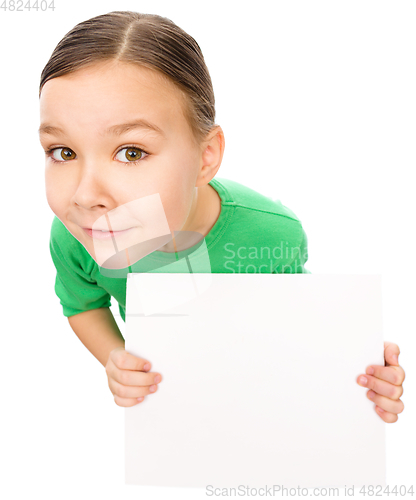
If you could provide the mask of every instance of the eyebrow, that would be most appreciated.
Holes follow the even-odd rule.
[[[151,130],[155,132],[164,137],[165,135],[163,131],[156,125],[148,121],[143,119],[139,119],[132,122],[121,124],[115,125],[106,129],[102,135],[107,135],[109,134],[119,136],[131,130],[138,129],[144,129]],[[41,124],[41,125],[38,131],[39,135],[46,135],[59,134],[66,135],[63,129],[47,124]]]

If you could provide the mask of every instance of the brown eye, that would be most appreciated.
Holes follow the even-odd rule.
[[[144,154],[146,154],[144,151],[139,148],[135,147],[125,147],[127,148],[123,148],[117,153],[116,158],[122,161],[126,158],[127,158],[128,162],[134,162],[139,160],[142,159]],[[118,157],[118,155],[124,151],[126,152],[120,156],[122,157]]]
[[[56,161],[69,160],[74,159],[75,155],[75,154],[71,149],[67,148],[57,148],[52,151],[52,155],[53,157]],[[55,153],[57,153],[57,156],[55,156]]]
[[[137,148],[128,148],[126,151],[126,156],[128,159],[133,161],[141,158],[142,156],[142,151]]]

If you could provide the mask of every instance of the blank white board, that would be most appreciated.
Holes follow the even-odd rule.
[[[367,389],[356,384],[357,377],[370,364],[384,365],[381,275],[251,274],[128,273],[127,286],[125,346],[127,351],[152,362],[152,372],[160,372],[163,378],[156,393],[147,395],[142,403],[125,409],[125,484],[206,488],[209,484],[216,488],[244,485],[255,487],[277,484],[287,487],[338,487],[374,484],[386,486],[385,455],[385,424],[374,410],[374,404],[366,396]]]

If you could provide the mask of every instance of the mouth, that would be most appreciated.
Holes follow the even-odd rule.
[[[102,230],[94,230],[90,228],[82,228],[87,235],[92,238],[97,239],[104,240],[112,238],[114,236],[120,236],[128,232],[134,228],[130,228],[123,230],[116,231]]]

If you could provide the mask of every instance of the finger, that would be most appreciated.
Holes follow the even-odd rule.
[[[131,407],[141,403],[144,399],[140,401],[139,402],[137,398],[122,398],[117,395],[114,395],[114,400],[117,405],[121,407]]]
[[[385,396],[390,399],[397,400],[402,396],[403,392],[402,386],[396,386],[384,381],[369,375],[364,376],[360,375],[357,379],[357,382],[362,386],[371,389],[378,394]],[[367,380],[365,381],[361,379]]]
[[[398,386],[402,385],[405,378],[405,374],[403,368],[400,366],[391,366],[369,365],[366,370],[366,374],[371,375],[377,378]]]
[[[150,386],[140,387],[127,386],[119,383],[116,380],[109,378],[109,382],[108,384],[113,395],[117,395],[121,398],[137,398],[151,394],[157,391],[158,387],[156,384]]]
[[[154,384],[158,384],[162,379],[161,373],[156,372],[152,372],[148,373],[146,372],[136,371],[124,369],[119,369],[115,366],[112,367],[110,366],[107,371],[108,377],[113,379],[120,384],[126,386],[150,386]]]
[[[394,414],[398,414],[404,411],[404,403],[400,400],[392,400],[384,396],[378,394],[371,390],[367,391],[367,397],[383,410]]]
[[[383,420],[387,423],[393,423],[397,421],[398,419],[398,415],[396,414],[384,411],[384,410],[377,406],[375,406],[375,410],[376,412],[380,417]]]
[[[140,357],[135,356],[127,351],[123,348],[117,349],[111,352],[111,358],[114,364],[120,369],[129,370],[133,370],[148,371],[151,367],[151,363],[145,359]]]
[[[385,365],[388,366],[390,365],[397,366],[399,365],[398,361],[398,357],[400,354],[400,350],[398,345],[391,342],[384,341],[384,349]]]

